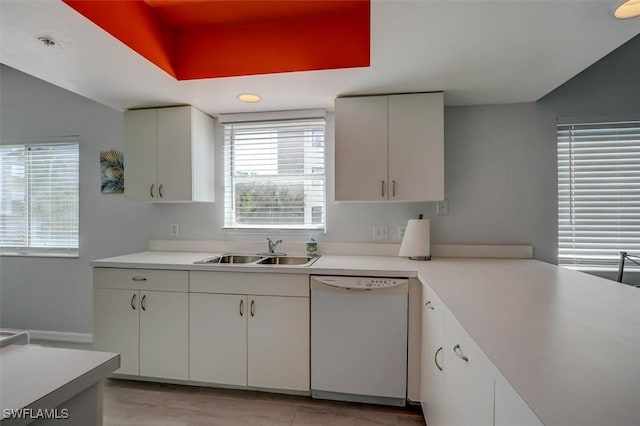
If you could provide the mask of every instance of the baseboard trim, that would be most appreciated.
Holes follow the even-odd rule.
[[[61,342],[93,344],[93,335],[90,333],[85,333],[67,332],[44,330],[25,330],[11,329],[8,331],[28,331],[31,340],[43,340]]]

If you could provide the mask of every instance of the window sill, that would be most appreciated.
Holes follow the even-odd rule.
[[[38,253],[34,252],[32,253],[12,251],[7,251],[5,252],[0,252],[0,257],[21,257],[44,258],[63,258],[70,259],[79,258],[79,253]]]
[[[302,232],[313,231],[325,232],[325,226],[315,227],[290,227],[284,226],[280,227],[242,226],[225,226],[221,229],[226,232],[236,232],[240,233],[247,232],[245,233],[284,232],[298,233]]]

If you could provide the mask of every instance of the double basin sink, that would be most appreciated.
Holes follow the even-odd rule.
[[[296,255],[274,254],[265,255],[229,254],[223,254],[194,262],[194,264],[230,265],[278,265],[301,266],[309,266],[315,262],[319,256],[304,256]]]

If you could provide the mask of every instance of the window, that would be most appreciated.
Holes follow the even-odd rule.
[[[78,250],[79,147],[78,143],[45,143],[41,144],[0,145],[0,201],[1,205],[0,228],[0,246],[3,253],[33,254],[46,253],[75,255]]]
[[[558,143],[558,154],[559,232],[558,247],[559,265],[578,265],[582,269],[602,269],[613,268],[617,263],[620,251],[640,252],[640,121],[606,122],[580,124],[559,124],[557,129]]]
[[[325,119],[298,119],[277,121],[228,123],[224,125],[225,135],[224,159],[225,163],[225,227],[232,228],[300,229],[323,229],[325,222],[325,183],[324,150]]]

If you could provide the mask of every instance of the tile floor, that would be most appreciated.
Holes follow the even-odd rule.
[[[152,425],[181,426],[209,425],[232,426],[282,426],[286,425],[333,426],[364,426],[369,425],[402,426],[425,425],[420,410],[316,400],[306,397],[274,394],[250,391],[221,389],[120,380],[107,379],[104,388],[104,426]]]

